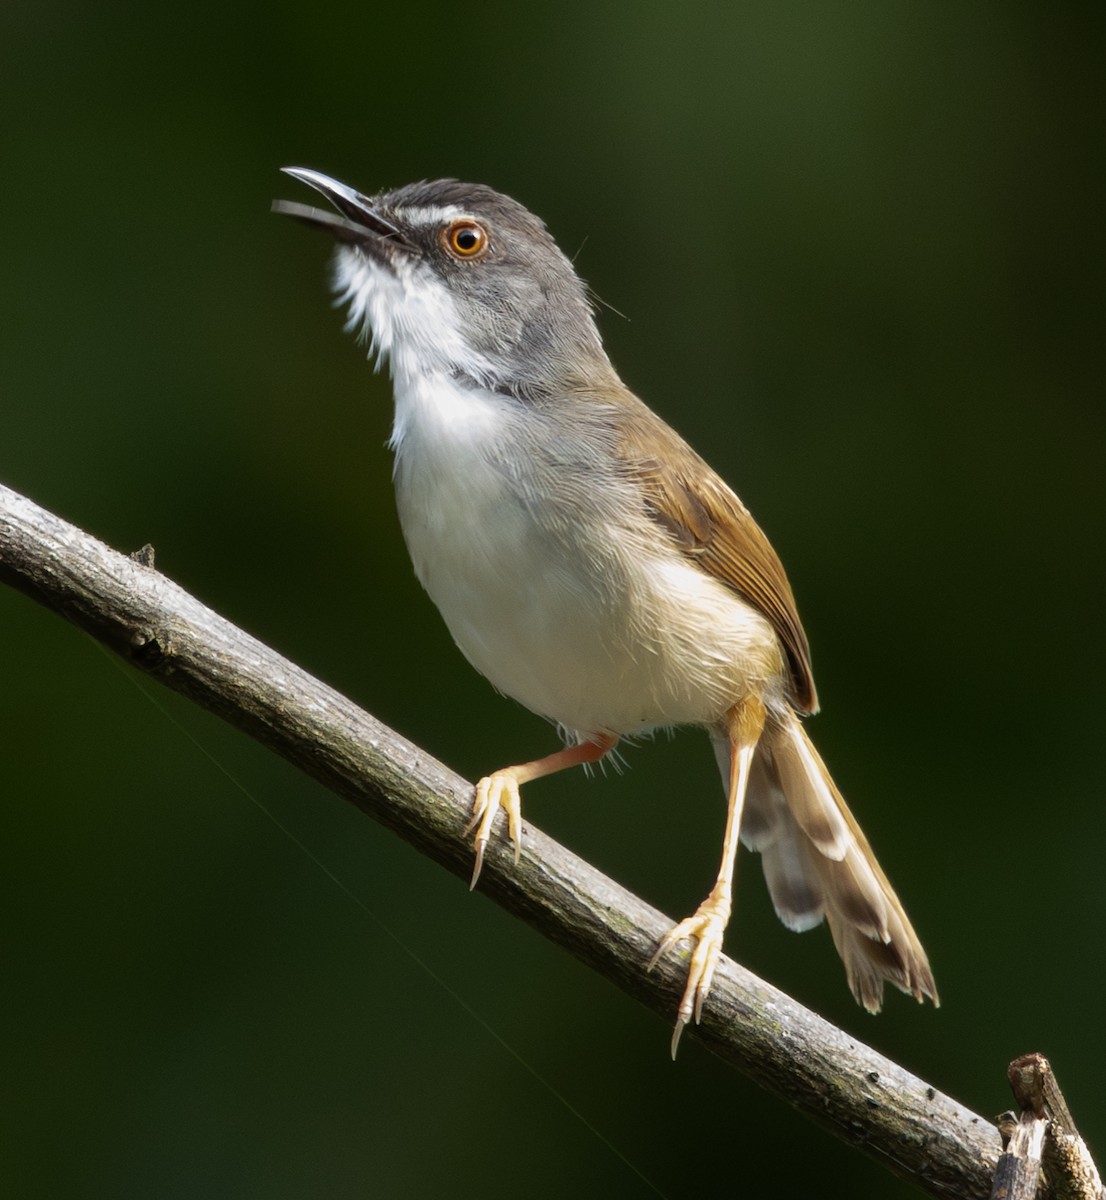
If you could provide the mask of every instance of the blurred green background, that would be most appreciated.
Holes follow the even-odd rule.
[[[272,197],[311,199],[277,168],[309,165],[368,190],[446,174],[491,183],[537,210],[605,302],[601,327],[623,376],[735,483],[787,563],[811,641],[824,710],[812,731],[927,944],[945,1005],[935,1013],[894,994],[878,1020],[854,1007],[825,930],[796,938],[773,920],[755,859],[744,857],[729,952],[791,994],[985,1115],[1009,1106],[1005,1063],[1029,1049],[1048,1053],[1093,1149],[1106,1156],[1103,1045],[1102,541],[1101,6],[750,3],[322,4],[150,5],[45,1],[0,12],[3,264],[0,292],[0,479],[124,551],[152,541],[167,575],[469,776],[553,748],[551,730],[490,690],[456,652],[410,572],[394,516],[387,451],[390,393],[328,306],[326,240],[267,211]],[[81,633],[9,591],[0,593],[0,754],[3,782],[5,1195],[25,1197],[216,1197],[802,1195],[829,1177],[854,1198],[916,1194],[686,1041],[673,1066],[667,1026],[246,738],[114,662]],[[706,738],[688,731],[633,750],[623,777],[558,777],[528,790],[528,817],[676,918],[698,904],[714,877],[724,812]]]

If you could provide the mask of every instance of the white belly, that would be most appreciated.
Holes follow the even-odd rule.
[[[668,724],[712,724],[751,689],[762,692],[783,678],[778,641],[767,619],[668,546],[621,485],[599,477],[590,496],[585,488],[553,501],[518,457],[525,443],[504,435],[521,416],[513,401],[444,380],[401,394],[397,385],[396,480],[399,516],[415,569],[466,658],[500,690],[578,738],[601,732],[629,734]]]

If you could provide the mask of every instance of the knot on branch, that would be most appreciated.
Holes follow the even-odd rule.
[[[138,666],[150,672],[160,670],[172,657],[174,652],[171,637],[167,629],[155,630],[149,628],[135,631],[130,640],[129,658]]]

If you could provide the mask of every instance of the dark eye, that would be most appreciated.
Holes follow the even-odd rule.
[[[461,219],[450,224],[443,232],[443,241],[447,249],[456,257],[464,259],[473,259],[484,252],[488,245],[488,235],[483,226],[470,219]]]

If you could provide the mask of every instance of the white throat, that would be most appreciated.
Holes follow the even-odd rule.
[[[490,361],[471,347],[456,303],[445,282],[431,268],[416,260],[397,256],[393,265],[384,265],[356,247],[340,246],[336,257],[334,283],[338,306],[348,305],[347,331],[356,332],[376,356],[379,365],[388,361],[398,393],[417,385],[418,379],[462,375],[489,384],[493,376]]]

